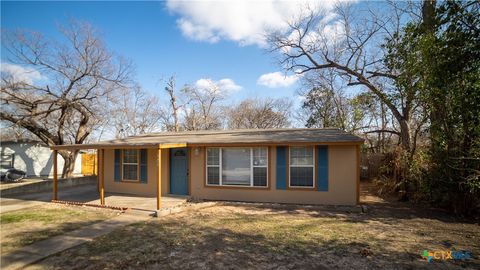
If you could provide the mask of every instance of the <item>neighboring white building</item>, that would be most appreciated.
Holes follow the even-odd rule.
[[[48,146],[41,142],[35,141],[5,141],[0,143],[0,152],[1,164],[4,166],[10,162],[17,169],[25,171],[28,176],[53,176],[53,151]],[[81,175],[81,155],[79,154],[76,160],[74,172],[74,175]],[[57,174],[61,175],[64,163],[64,159],[58,154],[58,166],[59,170]]]

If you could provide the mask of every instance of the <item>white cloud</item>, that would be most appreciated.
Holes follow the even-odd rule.
[[[14,81],[17,82],[23,82],[28,84],[32,84],[34,80],[39,80],[46,79],[40,73],[40,72],[34,69],[28,67],[24,67],[19,65],[3,62],[0,65],[0,71],[2,74],[2,78],[4,75],[11,76]]]
[[[287,87],[292,85],[297,82],[298,78],[299,80],[299,75],[286,75],[281,72],[272,72],[274,73],[269,73],[261,75],[257,80],[257,84],[266,86],[270,88],[274,88]]]
[[[215,35],[212,31],[206,27],[201,25],[194,25],[191,21],[183,19],[178,19],[177,23],[183,34],[195,40],[206,41],[212,43],[219,41],[219,37]]]
[[[344,24],[338,21],[334,22],[324,26],[322,30],[323,34],[321,35],[323,38],[325,43],[332,42],[340,42],[344,40],[346,35],[345,33],[345,29]]]
[[[198,1],[168,0],[166,6],[171,12],[180,16],[177,21],[177,25],[185,36],[194,40],[204,41],[214,43],[222,39],[232,40],[244,45],[256,44],[262,47],[266,45],[265,34],[270,31],[283,30],[287,28],[287,21],[301,14],[302,8],[307,6],[314,10],[323,10],[327,20],[333,19],[333,15],[331,15],[335,0],[294,0],[290,1],[280,0],[246,1]]]
[[[199,88],[200,89],[206,90],[214,88],[218,88],[220,91],[225,92],[231,93],[234,92],[241,90],[242,88],[241,86],[236,84],[232,79],[228,78],[221,79],[217,81],[207,78],[203,78],[198,80],[195,82],[195,87]]]
[[[306,35],[302,37],[302,45],[306,48],[311,48],[316,51],[319,45],[324,47],[324,49],[328,49],[345,40],[346,34],[344,24],[338,20],[338,14],[331,12],[321,19],[314,30],[310,29]],[[304,29],[300,29],[300,32],[296,31],[292,31],[287,37],[288,43],[293,43],[295,44],[299,42],[300,36],[304,35]],[[281,48],[283,53],[290,53],[293,48],[286,46]]]

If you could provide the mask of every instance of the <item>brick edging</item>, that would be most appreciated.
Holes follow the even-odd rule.
[[[107,205],[96,204],[90,203],[86,203],[74,201],[69,201],[55,200],[51,200],[52,203],[55,203],[67,205],[86,206],[100,208],[110,209],[114,210],[118,210],[124,212],[128,210],[130,209],[127,207],[122,207]]]

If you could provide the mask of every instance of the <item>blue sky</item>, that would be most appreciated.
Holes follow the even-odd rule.
[[[201,78],[208,78],[214,80],[229,79],[242,88],[231,95],[230,101],[242,99],[248,97],[294,97],[299,84],[294,77],[289,77],[290,81],[277,84],[271,82],[270,87],[258,84],[257,81],[261,75],[281,71],[272,54],[267,52],[258,41],[255,31],[266,22],[251,22],[259,15],[244,13],[245,18],[235,18],[230,24],[212,20],[206,12],[211,7],[207,6],[196,7],[186,2],[24,2],[9,2],[1,1],[1,26],[8,29],[21,28],[37,31],[54,38],[59,38],[58,25],[66,24],[70,18],[88,21],[103,33],[103,38],[110,49],[132,61],[136,69],[136,78],[143,88],[162,97],[164,84],[158,82],[161,78],[165,79],[175,73],[177,77],[177,84],[194,83]],[[277,14],[284,14],[289,6],[278,8],[272,5],[259,7],[260,11],[268,17],[266,23],[272,25],[279,24]],[[213,10],[211,16],[228,16],[222,20],[229,20],[229,11]],[[2,48],[2,62],[5,62],[5,52]],[[274,7],[276,11],[270,14],[268,10]]]

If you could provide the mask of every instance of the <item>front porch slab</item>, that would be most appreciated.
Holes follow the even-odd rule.
[[[111,206],[123,207],[127,207],[133,210],[144,211],[156,211],[156,204],[157,200],[156,197],[145,197],[132,195],[128,194],[110,193],[106,193],[105,198],[105,204]],[[161,196],[161,209],[167,209],[179,206],[184,204],[187,202],[188,196],[168,195],[170,196]],[[100,204],[100,199],[96,199],[87,202],[90,203]]]

